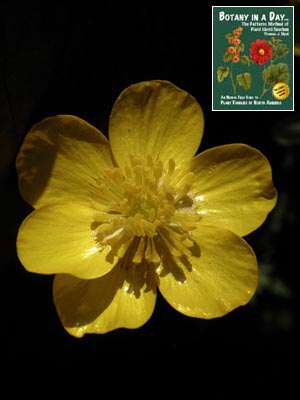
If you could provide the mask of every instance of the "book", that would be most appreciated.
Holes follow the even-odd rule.
[[[248,6],[212,6],[212,111],[294,111],[294,6],[260,6],[256,7]]]

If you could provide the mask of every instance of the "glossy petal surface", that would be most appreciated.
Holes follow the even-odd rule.
[[[101,132],[85,121],[77,117],[69,115],[61,115],[45,119],[33,126],[27,135],[22,145],[16,161],[16,165],[18,173],[20,190],[25,200],[34,207],[38,207],[54,202],[67,202],[74,201],[86,204],[90,193],[94,191],[97,179],[102,176],[104,169],[113,165],[109,142]]]
[[[37,209],[24,220],[18,232],[17,247],[19,259],[28,271],[44,274],[54,274],[53,297],[58,314],[67,332],[79,338],[88,333],[104,333],[120,328],[137,328],[147,322],[154,310],[157,286],[168,303],[187,316],[209,319],[222,316],[250,301],[256,289],[258,271],[256,257],[250,246],[241,237],[259,227],[276,204],[277,192],[273,185],[271,169],[268,161],[258,150],[242,144],[225,145],[208,150],[193,158],[201,142],[204,123],[201,107],[191,95],[167,81],[156,80],[134,84],[123,91],[116,101],[110,116],[109,131],[110,143],[100,131],[80,118],[70,115],[62,115],[44,119],[29,131],[19,152],[16,162],[20,190],[25,200]]]
[[[185,163],[196,153],[202,137],[204,120],[201,108],[194,98],[189,94],[167,81],[149,81],[132,85],[123,91],[115,102],[110,118],[109,135],[112,151],[117,162],[122,168],[129,162],[129,154],[146,158],[150,154],[153,160],[160,158],[166,165],[171,157],[176,164],[185,167]]]
[[[43,207],[35,211],[24,220],[19,230],[17,241],[17,249],[19,258],[26,269],[32,272],[44,274],[65,273],[69,273],[81,278],[88,279],[98,277],[108,272],[114,265],[110,262],[106,261],[106,257],[110,249],[108,246],[101,251],[94,237],[92,226],[94,211],[90,208],[78,205],[69,204],[60,205],[56,204]]]
[[[209,319],[222,316],[239,306],[246,304],[251,298],[255,291],[257,284],[257,264],[255,256],[250,246],[242,239],[230,231],[220,228],[209,226],[202,226],[193,232],[193,238],[199,247],[199,254],[189,259],[191,265],[187,268],[182,265],[184,280],[176,280],[171,270],[167,274],[161,273],[159,289],[166,300],[178,311],[189,316]]]
[[[66,330],[71,334],[78,337],[82,337],[86,333],[105,333],[112,330],[123,327],[130,328],[137,328],[144,324],[151,316],[155,307],[156,295],[155,287],[145,281],[143,274],[143,266],[133,274],[128,273],[126,268],[117,266],[113,270],[103,277],[93,280],[81,280],[69,275],[56,275],[54,282],[53,292],[54,300],[59,316]]]
[[[202,216],[202,223],[206,225],[215,225],[230,229],[239,235],[243,236],[258,228],[264,221],[277,202],[277,193],[272,183],[271,168],[267,159],[257,150],[246,145],[238,144],[230,144],[210,149],[200,154],[192,160],[191,169],[195,175],[195,182],[192,189],[199,202],[199,211]]]

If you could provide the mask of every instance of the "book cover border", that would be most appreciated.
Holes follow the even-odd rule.
[[[237,6],[227,6],[212,6],[212,111],[256,111],[294,111],[294,6],[290,5],[286,6],[279,5],[269,6],[271,5],[265,6],[264,5],[258,6],[243,6],[245,5]],[[214,9],[218,9],[216,8],[222,9],[231,8],[236,8],[240,9],[247,8],[263,8],[267,9],[280,8],[292,8],[292,27],[291,31],[292,39],[292,50],[291,48],[292,56],[292,63],[291,80],[291,84],[289,85],[292,89],[292,108],[282,108],[278,109],[272,108],[257,108],[253,109],[247,108],[214,108],[214,76],[215,72],[214,67]]]

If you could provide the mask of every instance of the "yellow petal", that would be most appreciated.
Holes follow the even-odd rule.
[[[69,204],[60,205],[56,204],[45,206],[35,211],[26,218],[19,229],[17,240],[17,249],[19,258],[25,268],[31,272],[45,274],[64,273],[68,273],[84,279],[90,279],[101,276],[111,270],[113,264],[107,261],[106,257],[110,250],[108,246],[102,250],[97,243],[94,237],[92,224],[94,211],[90,208],[69,203]]]
[[[80,118],[69,115],[61,115],[45,119],[33,126],[27,135],[20,149],[16,162],[19,179],[20,190],[25,200],[34,207],[39,207],[48,203],[73,201],[86,203],[87,197],[94,188],[95,182],[103,173],[104,169],[112,166],[113,164],[109,142],[100,131]]]
[[[276,204],[277,194],[272,182],[271,168],[267,159],[258,150],[242,144],[231,144],[213,148],[201,153],[192,160],[191,169],[195,175],[195,182],[192,189],[199,203],[199,211],[202,216],[202,223],[208,225],[217,225],[231,230],[241,236],[248,234],[259,227]]]
[[[156,291],[154,286],[148,286],[144,279],[140,279],[141,277],[139,273],[135,279],[129,276],[126,268],[121,268],[117,265],[113,270],[103,277],[93,280],[81,280],[69,275],[60,274],[55,277],[53,289],[54,300],[57,310],[59,316],[65,329],[71,334],[77,337],[81,337],[87,333],[104,333],[121,327],[128,328],[137,328],[144,324],[151,316],[155,307],[156,295]]]
[[[183,164],[193,156],[198,148],[202,137],[204,120],[202,111],[200,106],[192,96],[169,82],[156,80],[134,84],[123,91],[117,99],[112,111],[110,119],[109,132],[110,142],[114,156],[119,166],[123,168],[128,162],[129,155],[146,157],[150,155],[154,160],[159,158],[166,164],[171,158],[178,164]]]
[[[178,311],[189,316],[209,319],[222,316],[239,306],[246,304],[255,292],[257,284],[257,264],[255,255],[249,245],[242,239],[228,230],[209,226],[202,226],[192,232],[192,237],[200,247],[200,252],[189,259],[191,265],[187,268],[182,266],[185,279],[176,280],[172,271],[160,277],[159,289],[166,300]]]

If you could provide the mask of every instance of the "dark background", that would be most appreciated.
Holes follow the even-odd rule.
[[[299,99],[299,57],[295,57],[295,112],[211,112],[211,3],[186,1],[182,2],[126,2],[100,2],[94,6],[87,2],[29,3],[0,2],[0,93],[1,255],[2,317],[1,328],[4,359],[16,367],[43,366],[52,363],[57,368],[69,368],[75,364],[81,367],[94,364],[101,368],[113,359],[118,360],[119,369],[123,370],[153,362],[155,366],[150,381],[161,375],[165,377],[172,364],[173,372],[172,382],[176,380],[175,370],[187,383],[195,365],[199,381],[206,384],[208,378],[216,384],[210,385],[220,396],[207,398],[222,398],[224,386],[218,384],[223,376],[226,386],[233,389],[240,382],[246,382],[243,390],[249,390],[257,385],[266,388],[291,390],[295,382],[293,374],[299,364],[299,346],[296,337],[299,332],[299,199],[299,156],[300,134]],[[14,160],[23,138],[33,124],[45,117],[64,113],[75,114],[93,124],[106,134],[110,111],[117,96],[128,84],[151,79],[166,79],[191,93],[202,106],[205,118],[205,130],[201,149],[233,142],[242,142],[258,148],[267,156],[273,168],[275,185],[279,192],[278,204],[263,226],[246,238],[257,254],[261,276],[259,288],[252,302],[222,318],[209,321],[191,319],[176,312],[159,296],[154,314],[146,325],[137,330],[122,329],[103,335],[89,335],[79,340],[68,335],[61,326],[52,301],[52,277],[32,274],[25,271],[16,256],[15,243],[18,226],[31,210],[23,201],[18,191]],[[214,1],[213,5],[237,5],[232,0],[229,4]],[[275,5],[273,1],[265,1],[263,5]],[[262,5],[253,1],[248,5]],[[277,1],[276,5],[288,3]]]

